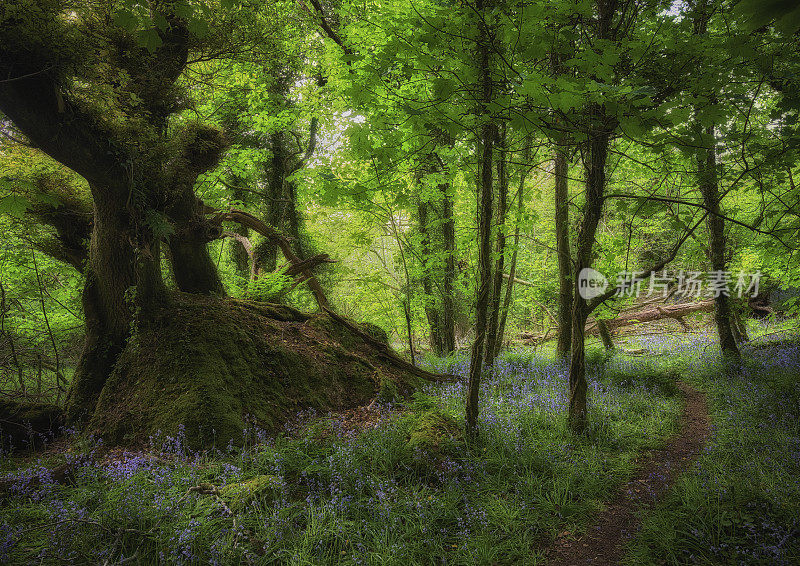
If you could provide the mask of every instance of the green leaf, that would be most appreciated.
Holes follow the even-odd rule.
[[[62,204],[62,201],[57,196],[47,193],[37,192],[34,196],[37,201],[51,206],[56,207]]]
[[[188,24],[188,28],[191,33],[197,37],[201,39],[208,35],[209,31],[209,26],[205,19],[194,17],[189,20]]]
[[[11,216],[19,218],[23,216],[31,206],[30,200],[18,195],[9,195],[0,199],[0,214],[7,214]]]
[[[137,42],[143,47],[147,48],[151,53],[162,45],[162,41],[155,27],[137,31]]]
[[[121,9],[114,14],[113,20],[115,24],[129,32],[135,31],[139,24],[139,19],[132,11],[125,9]]]
[[[175,227],[164,214],[154,210],[150,209],[145,212],[144,219],[144,224],[149,227],[156,239],[163,239],[168,237],[175,233]]]
[[[194,12],[194,8],[190,3],[186,2],[178,2],[173,7],[173,11],[175,15],[181,18],[187,19],[187,20],[191,18]]]
[[[446,100],[457,90],[458,86],[454,81],[442,78],[438,78],[433,81],[433,88],[436,98],[440,100]]]
[[[163,15],[159,13],[154,13],[152,19],[152,20],[155,25],[159,30],[164,31],[167,29],[168,25],[167,19]]]

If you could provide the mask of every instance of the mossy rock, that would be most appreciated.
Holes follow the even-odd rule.
[[[160,433],[174,437],[182,424],[189,448],[243,444],[246,423],[253,423],[268,431],[275,431],[300,410],[312,408],[320,412],[352,408],[366,404],[376,397],[384,380],[390,380],[400,392],[412,391],[419,382],[418,378],[393,365],[368,342],[325,314],[306,314],[286,306],[174,293],[164,306],[139,323],[103,389],[88,428],[111,445],[139,444]]]
[[[219,496],[231,510],[235,512],[243,509],[255,501],[264,504],[269,504],[279,497],[282,487],[282,483],[280,479],[275,476],[269,475],[259,475],[250,479],[237,483],[228,484],[218,488]]]
[[[45,440],[50,439],[59,434],[63,421],[63,412],[61,408],[53,404],[16,402],[11,400],[2,400],[0,404],[0,449],[5,450],[12,448],[34,448],[41,445]]]
[[[454,417],[438,408],[434,408],[426,410],[415,417],[415,421],[410,430],[407,446],[414,450],[421,450],[435,452],[454,447],[462,442],[464,437],[461,425]]]

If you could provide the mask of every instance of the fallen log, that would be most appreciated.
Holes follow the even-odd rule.
[[[684,328],[689,329],[682,317],[698,312],[711,312],[714,307],[714,300],[706,300],[697,302],[669,305],[658,305],[642,310],[623,313],[615,319],[605,320],[605,324],[609,331],[622,327],[664,319],[673,319],[679,322]],[[586,324],[585,331],[586,335],[596,335],[600,333],[600,329],[596,320],[591,319]],[[522,333],[521,338],[526,341],[538,343],[543,341],[543,336],[530,333]]]

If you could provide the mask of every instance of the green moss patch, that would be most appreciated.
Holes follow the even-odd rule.
[[[282,486],[280,479],[271,475],[260,475],[242,482],[229,484],[218,488],[220,498],[225,502],[232,511],[237,511],[242,509],[253,502],[270,503],[279,496]]]
[[[426,410],[415,417],[415,422],[411,429],[407,444],[409,448],[435,452],[452,447],[463,440],[463,432],[460,424],[455,418],[437,407]]]

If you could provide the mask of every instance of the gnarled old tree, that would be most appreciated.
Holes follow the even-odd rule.
[[[303,404],[302,395],[313,395],[313,405],[358,403],[375,392],[384,378],[404,382],[427,372],[411,371],[379,347],[380,336],[370,342],[331,319],[304,315],[285,307],[266,308],[218,299],[226,293],[206,245],[223,234],[221,222],[233,221],[269,234],[271,229],[236,211],[212,215],[193,190],[197,177],[215,167],[227,146],[226,136],[215,127],[188,121],[179,114],[192,103],[181,79],[191,59],[202,61],[238,51],[246,25],[229,26],[233,13],[218,12],[225,25],[205,43],[191,33],[186,0],[152,0],[138,30],[131,31],[114,24],[114,2],[76,4],[62,0],[15,0],[0,4],[0,107],[6,128],[15,128],[35,147],[83,177],[90,188],[93,210],[83,303],[87,339],[67,399],[67,417],[115,430],[114,441],[150,433],[171,413],[223,441],[240,434],[246,414],[275,425],[282,412]],[[307,358],[287,345],[289,329],[306,337],[291,339],[297,349],[313,350],[337,334],[341,345],[322,360]],[[161,271],[162,244],[179,292],[167,290]],[[286,373],[292,367],[319,378],[317,386],[294,383]],[[359,391],[347,390],[347,379],[361,374]],[[173,399],[173,405],[154,410],[163,399]],[[350,371],[336,373],[335,366],[353,366]],[[325,306],[324,295],[315,288],[319,304]],[[311,278],[306,264],[296,268]],[[222,33],[235,27],[237,34]],[[211,332],[203,325],[217,325]]]
[[[90,413],[115,362],[127,342],[132,316],[126,297],[127,290],[135,286],[140,306],[152,306],[165,291],[159,264],[159,242],[152,228],[157,217],[169,217],[175,228],[168,241],[172,267],[179,289],[190,292],[223,293],[222,285],[206,249],[207,237],[192,186],[198,175],[214,166],[225,147],[224,136],[216,129],[191,123],[174,132],[169,126],[169,117],[182,106],[181,90],[175,85],[187,63],[191,37],[184,22],[170,12],[168,3],[153,8],[167,23],[159,34],[161,45],[151,52],[121,28],[108,24],[111,14],[88,9],[67,14],[64,3],[56,0],[41,2],[25,1],[6,3],[0,9],[0,73],[0,111],[34,145],[87,180],[93,200],[93,224],[83,300],[88,338],[68,400],[68,413],[74,417]],[[82,93],[90,85],[127,95],[114,101],[94,99]]]

